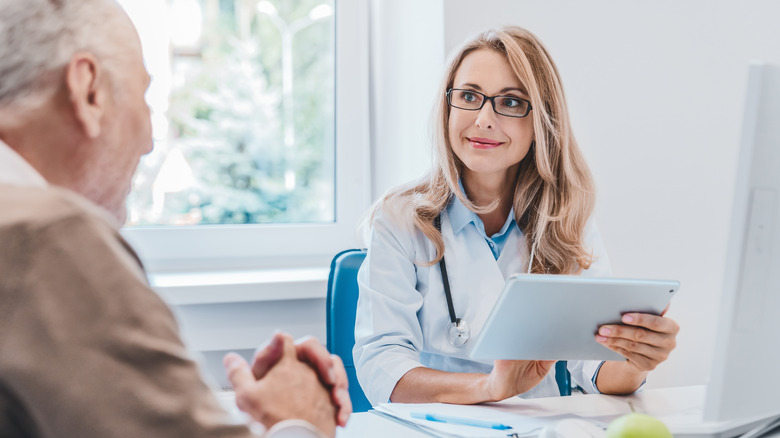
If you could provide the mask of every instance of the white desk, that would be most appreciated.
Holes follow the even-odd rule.
[[[636,411],[649,414],[667,421],[673,421],[682,413],[687,413],[702,408],[706,391],[704,385],[687,387],[655,389],[646,390],[629,396],[591,395],[573,395],[569,397],[559,397],[532,399],[513,398],[500,403],[503,406],[516,406],[518,410],[528,409],[541,410],[552,415],[569,413],[587,417],[605,417],[622,415],[631,411],[627,402],[631,401]],[[352,415],[346,428],[337,430],[337,438],[361,438],[365,437],[386,438],[394,437],[415,438],[430,437],[430,436],[396,422],[372,413],[367,412]],[[780,438],[780,431],[776,431],[766,437]]]
[[[660,418],[674,429],[673,423],[683,414],[702,408],[704,404],[705,386],[654,389],[647,390],[628,396],[592,395],[575,394],[569,397],[557,397],[533,399],[514,398],[498,403],[504,408],[542,412],[546,415],[573,414],[585,417],[594,417],[606,419],[630,412],[628,401],[632,403],[637,412],[646,413]],[[367,437],[378,438],[422,438],[430,436],[397,422],[369,412],[352,414],[346,428],[337,429],[337,438],[363,438]],[[233,393],[219,393],[218,397],[222,405],[234,414],[246,419],[235,407]],[[764,437],[780,438],[780,429]]]

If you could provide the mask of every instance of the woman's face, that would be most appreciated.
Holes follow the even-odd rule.
[[[464,163],[463,178],[470,178],[475,174],[505,178],[513,178],[521,160],[527,155],[534,137],[533,122],[530,112],[526,117],[517,118],[500,115],[495,112],[490,101],[486,101],[480,110],[473,111],[450,107],[449,127],[449,140],[455,154]],[[529,100],[524,87],[514,73],[504,55],[491,49],[480,49],[469,54],[465,57],[456,73],[452,88],[475,91],[488,96],[512,96]],[[496,106],[501,108],[496,100]]]

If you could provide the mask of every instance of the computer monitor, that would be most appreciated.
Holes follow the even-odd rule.
[[[749,78],[740,149],[738,169],[719,322],[717,328],[714,361],[704,409],[704,420],[721,421],[775,416],[780,415],[780,280],[780,66],[756,63],[749,67]]]

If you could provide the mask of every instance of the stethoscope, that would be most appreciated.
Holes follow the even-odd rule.
[[[439,263],[443,286],[449,314],[450,322],[447,324],[446,333],[448,341],[453,347],[462,348],[470,338],[470,328],[467,322],[461,318],[456,317],[450,287],[444,255],[443,253]],[[530,257],[528,271],[530,274],[532,265],[536,242],[533,243]],[[441,233],[441,214],[434,219],[434,224],[437,230]]]
[[[448,341],[453,347],[463,347],[470,338],[470,329],[465,320],[456,317],[450,288],[444,255],[442,254],[439,264],[446,299],[450,318],[450,323],[447,324],[446,332]],[[435,217],[434,224],[437,230],[441,233],[441,215]]]

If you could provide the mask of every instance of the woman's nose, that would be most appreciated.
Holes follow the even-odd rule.
[[[492,105],[492,101],[487,100],[484,104],[480,110],[478,110],[477,117],[475,122],[476,126],[482,129],[490,129],[495,127],[497,115],[494,110]]]

